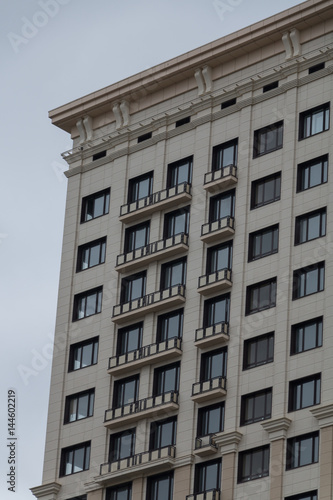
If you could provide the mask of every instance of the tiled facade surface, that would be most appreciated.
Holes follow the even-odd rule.
[[[173,481],[171,498],[275,500],[314,491],[321,500],[332,499],[332,403],[333,355],[332,318],[333,274],[332,245],[333,222],[332,177],[330,158],[333,153],[331,127],[299,141],[300,114],[332,101],[333,3],[327,0],[310,0],[289,10],[50,112],[53,123],[72,135],[73,149],[63,155],[69,163],[67,200],[43,482],[31,490],[39,500],[113,500],[121,496],[106,496],[112,486],[131,483],[132,500],[155,500],[149,489],[152,475],[171,473]],[[189,227],[186,245],[180,244],[166,253],[130,260],[130,267],[116,267],[117,257],[125,253],[125,230],[141,222],[150,221],[149,243],[164,240],[164,215],[189,206]],[[137,362],[131,358],[127,366],[110,370],[109,359],[117,356],[117,331],[136,322],[143,322],[142,348],[156,349],[158,316],[184,308],[182,343],[165,358],[165,345],[159,354],[137,351]],[[166,192],[168,165],[187,157],[193,157],[189,196],[173,197],[120,218],[120,208],[127,204],[129,180],[153,171],[152,194]],[[192,386],[201,380],[202,355],[218,349],[228,350],[224,391],[207,390],[201,398],[192,397]],[[211,240],[202,239],[202,226],[209,222],[211,198],[231,190],[235,191],[234,231],[219,234]],[[213,147],[238,138],[237,170],[231,182],[205,186],[205,174],[212,171]],[[222,401],[225,405],[224,426],[212,447],[195,453],[199,409]],[[197,280],[206,274],[207,249],[232,240],[232,269],[220,290],[213,276],[202,294]],[[139,375],[138,401],[150,410],[126,406],[121,409],[132,415],[119,417],[115,427],[105,420],[105,412],[114,406],[114,387],[119,379]],[[175,455],[148,456],[151,422],[177,417]],[[323,338],[314,349],[290,355],[292,325],[323,316]],[[153,401],[154,370],[179,361],[179,389],[176,404]],[[227,323],[196,344],[195,332],[205,326],[204,310],[211,298],[230,293],[230,313]],[[241,426],[241,396],[271,388],[272,400],[270,418]],[[319,447],[312,463],[286,470],[286,452],[293,438],[318,431]],[[168,302],[159,296],[164,263],[186,257],[186,288]],[[136,435],[131,467],[118,463],[115,472],[108,472],[110,436],[134,427]],[[324,261],[324,284],[317,292],[293,301],[293,272]],[[326,207],[326,228],[322,236],[295,246],[295,217]],[[312,405],[290,412],[290,382],[320,373],[320,394]],[[116,316],[113,308],[121,303],[121,279],[146,271],[145,295],[154,294],[154,305],[147,299],[126,305],[128,311]],[[268,362],[245,370],[243,364],[245,342],[274,331],[274,357]],[[328,180],[298,193],[297,186],[297,165],[328,154]],[[248,261],[249,234],[276,224],[279,228],[277,252]],[[251,183],[281,172],[281,194],[275,201],[251,210]],[[248,315],[250,285],[276,278],[276,305]],[[72,371],[68,370],[71,345],[98,337],[98,363]],[[93,415],[64,424],[66,397],[94,389]],[[74,296],[103,286],[101,312],[73,322]],[[78,247],[106,236],[105,262],[76,273]],[[90,459],[86,470],[69,473],[60,470],[63,450],[90,441]],[[82,199],[110,187],[109,213],[81,223]],[[254,158],[255,132],[283,121],[283,143]],[[269,445],[269,464],[267,472],[254,468],[246,479],[241,480],[240,460],[246,451]],[[218,485],[204,489],[198,479],[200,464],[220,459],[221,473]],[[263,93],[263,87],[277,81],[278,87]],[[189,123],[175,127],[177,121],[190,116]],[[138,137],[152,132],[152,137],[138,143]],[[221,104],[234,98],[237,102],[221,109]],[[103,150],[107,155],[92,159]],[[316,72],[308,69],[320,64]],[[148,198],[145,207],[153,202]]]

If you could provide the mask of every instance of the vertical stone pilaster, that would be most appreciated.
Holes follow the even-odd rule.
[[[94,491],[88,492],[87,496],[87,500],[102,500],[103,498],[103,489],[99,489]]]
[[[173,500],[184,500],[189,493],[190,489],[191,473],[191,464],[185,466],[174,469],[174,487]]]
[[[333,498],[333,405],[332,405],[323,406],[312,409],[311,412],[319,422],[320,434],[319,454],[320,476],[320,481],[319,498]]]
[[[132,485],[132,499],[134,500],[143,498],[143,478],[141,477],[138,478],[133,480]]]
[[[219,446],[222,457],[222,487],[221,500],[233,500],[234,496],[234,487],[236,479],[236,456],[239,443],[242,437],[242,433],[235,431],[224,434],[216,435],[214,438],[214,442]]]

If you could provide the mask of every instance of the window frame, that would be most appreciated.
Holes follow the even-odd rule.
[[[248,262],[250,262],[278,253],[279,241],[279,224],[274,224],[274,225],[266,227],[262,229],[249,233],[248,252]],[[263,241],[264,236],[271,233],[271,250],[264,252],[262,251]],[[259,243],[260,249],[260,253],[254,256],[254,252],[255,240],[258,236],[260,239]],[[276,242],[276,246],[274,246]]]
[[[200,371],[200,382],[204,382],[212,379],[218,377],[226,377],[227,371],[227,358],[228,358],[227,354],[228,352],[227,347],[220,347],[222,348],[215,349],[211,351],[205,352],[201,354]],[[215,376],[213,372],[213,357],[222,355],[221,373]]]
[[[152,195],[153,189],[153,171],[151,171],[136,177],[129,179],[128,184],[128,189],[127,204],[135,203],[141,199],[147,198]],[[140,196],[140,183],[148,179],[148,193],[144,196]]]
[[[103,286],[100,286],[93,289],[87,290],[78,294],[74,295],[73,307],[72,322],[78,321],[84,319],[93,315],[100,314],[102,310]],[[95,310],[91,314],[87,314],[87,301],[89,297],[93,297],[95,294]],[[80,317],[80,313],[84,308],[84,315]],[[82,300],[86,301],[83,308],[82,306]]]
[[[329,156],[330,155],[326,154],[298,164],[297,169],[297,184],[296,193],[302,192],[315,187],[319,186],[328,182],[328,168]],[[313,184],[313,181],[311,181],[311,169],[318,165],[320,165],[321,171],[321,182],[317,184]]]
[[[227,217],[234,217],[235,213],[235,201],[236,195],[235,189],[233,189],[228,191],[220,193],[217,195],[211,197],[209,201],[209,224],[216,221],[221,220]],[[226,198],[230,198],[229,205],[228,209],[225,214],[223,212],[221,216],[221,203]]]
[[[300,141],[319,134],[329,130],[330,128],[330,101],[325,103],[317,106],[310,109],[304,111],[299,114],[299,131],[298,140]],[[307,131],[307,126],[306,122],[309,117],[310,119],[310,129],[312,129],[312,124],[314,115],[319,112],[323,112],[322,123],[322,130],[315,132]]]
[[[251,186],[251,204],[250,208],[251,210],[259,208],[278,201],[281,199],[281,184],[282,176],[280,172],[263,177],[256,180],[252,181]],[[274,185],[273,188],[274,194],[272,198],[265,198],[265,186],[272,181],[274,181]],[[256,201],[258,196],[257,191],[259,186],[259,189],[262,184],[263,190],[262,201]]]
[[[152,421],[150,425],[149,446],[149,451],[157,450],[163,448],[167,446],[176,446],[177,428],[177,416],[173,416],[175,417],[170,417],[166,419],[156,421],[156,420]],[[163,426],[166,426],[170,424],[172,425],[171,438],[171,442],[167,444],[162,444],[162,438]]]
[[[160,343],[169,340],[173,338],[177,338],[182,339],[183,328],[184,312],[184,307],[158,316],[157,321],[156,343]],[[177,335],[169,336],[169,329],[170,327],[169,322],[170,318],[174,317],[179,316],[178,325],[178,330]],[[163,321],[167,322],[167,326],[165,329],[163,326]],[[168,336],[162,337],[163,332],[166,332]]]
[[[291,336],[290,355],[295,355],[300,354],[323,346],[323,315],[315,318],[295,324],[291,326]],[[314,347],[305,348],[305,337],[306,335],[305,328],[312,326],[315,325],[315,343]],[[297,346],[301,344],[302,345],[301,350],[297,349]],[[300,340],[297,339],[297,335],[300,335]]]
[[[318,490],[313,490],[311,491],[302,493],[290,496],[284,498],[284,500],[318,500]]]
[[[112,407],[113,409],[117,408],[121,408],[126,405],[135,403],[138,401],[139,391],[140,376],[137,374],[131,376],[114,381],[112,401],[113,402]],[[124,384],[130,383],[133,381],[134,383],[134,396],[133,401],[127,402],[124,401],[125,397]]]
[[[146,291],[146,287],[147,275],[146,270],[138,273],[127,276],[122,278],[121,283],[120,303],[122,304],[130,302],[134,300],[137,300],[145,296]],[[142,278],[141,289],[141,295],[137,297],[132,298],[133,288],[133,282]]]
[[[280,121],[261,128],[254,131],[253,150],[253,159],[260,157],[283,148],[283,144],[284,124],[283,120]],[[274,132],[274,145],[270,146],[271,139],[269,135]],[[262,139],[264,142],[264,150],[260,151],[261,147],[261,143]]]
[[[217,145],[213,147],[212,154],[212,162],[211,171],[214,172],[220,170],[229,166],[237,166],[238,154],[238,138],[237,138]],[[233,159],[232,163],[225,164],[224,159],[224,152],[230,148],[234,148],[233,153]]]
[[[173,498],[174,478],[174,474],[172,470],[167,472],[163,473],[152,476],[147,476],[147,485],[146,500],[159,500],[159,487],[160,485],[156,483],[160,481],[168,480],[168,487],[169,491],[167,493],[168,497],[167,500],[172,500]]]
[[[126,254],[134,251],[138,249],[143,248],[149,245],[150,231],[150,221],[147,221],[131,226],[125,229],[124,248],[124,253]],[[144,229],[145,231],[144,240],[144,244],[137,246],[136,242],[137,238],[137,232]],[[134,236],[134,241],[132,241]]]
[[[270,308],[276,307],[277,285],[277,278],[275,277],[273,278],[267,279],[257,283],[250,285],[246,286],[246,307],[245,314],[246,316],[254,314]],[[269,284],[270,284],[268,306],[265,299],[265,305],[260,305],[260,291]],[[257,290],[258,298],[258,304],[255,308],[251,305],[252,301],[252,295],[255,290]]]
[[[292,300],[296,300],[324,291],[325,287],[325,261],[322,261],[293,271],[292,298]],[[307,288],[308,284],[309,276],[313,271],[317,271],[316,282],[317,280],[317,290],[307,293]]]
[[[245,483],[251,480],[261,479],[261,478],[269,476],[270,450],[270,444],[266,445],[239,452],[238,461],[238,483]],[[254,474],[251,470],[250,474],[245,476],[243,473],[243,469],[245,468],[245,464],[243,462],[248,455],[250,458],[250,469],[254,468],[253,467],[253,455],[259,451],[263,452],[261,461],[263,466],[261,473]]]
[[[76,272],[80,272],[84,271],[101,264],[105,263],[106,251],[106,244],[107,236],[100,238],[85,244],[78,247],[77,260]],[[91,259],[91,252],[92,248],[100,245],[99,254],[99,258],[97,264],[90,265],[89,263]],[[88,250],[88,266],[83,268],[84,258],[84,253]]]
[[[244,341],[243,360],[243,371],[250,369],[270,363],[274,361],[274,332],[268,332],[268,333],[252,338],[248,339]],[[262,341],[267,341],[267,345],[266,349],[267,355],[266,361],[259,362],[257,361],[258,355],[258,343]],[[256,361],[250,364],[247,360],[248,356],[248,349],[251,344],[255,344],[255,357]],[[272,356],[269,355],[271,349],[272,351]],[[269,343],[272,342],[272,345]]]
[[[94,410],[95,388],[83,391],[73,394],[66,396],[65,405],[64,420],[64,424],[72,423],[81,420],[88,418],[93,416]],[[79,404],[80,400],[86,397],[88,395],[87,411],[87,415],[82,417],[78,417],[79,409]],[[75,409],[75,413],[76,415],[74,419],[70,419],[71,414],[71,405],[74,400],[76,400]]]
[[[167,171],[167,189],[175,187],[185,183],[191,185],[192,181],[193,159],[193,155],[184,158],[168,164]],[[179,168],[187,163],[188,165],[187,180],[185,181],[179,182]],[[174,180],[174,172],[177,171],[176,175]]]
[[[82,443],[81,443],[67,447],[61,449],[61,455],[59,473],[59,477],[64,477],[70,475],[75,474],[89,470],[90,464],[91,441],[87,441]],[[83,468],[84,469],[72,472],[75,466],[75,453],[83,448]],[[71,472],[66,472],[68,463],[71,465]],[[73,454],[71,460],[70,459],[69,454]]]
[[[311,211],[300,215],[295,218],[295,229],[294,244],[295,246],[326,236],[327,218],[327,210],[325,206],[323,208]],[[319,216],[319,235],[311,238],[309,236],[309,223],[310,219]],[[301,225],[305,222],[307,223],[306,232],[306,239],[302,240],[301,235]]]
[[[80,224],[85,223],[105,215],[109,213],[110,201],[110,188],[108,188],[86,196],[82,198],[81,207],[81,211]],[[93,211],[95,211],[95,204],[96,200],[102,196],[104,197],[103,206],[103,213],[97,215],[93,215],[88,219],[88,207],[91,202],[93,203]]]
[[[194,494],[197,495],[212,490],[211,488],[206,490],[206,484],[199,484],[202,482],[206,483],[207,471],[202,474],[202,470],[207,468],[207,467],[216,465],[218,466],[216,478],[216,488],[212,489],[215,490],[220,491],[221,489],[222,459],[218,458],[213,460],[202,462],[195,465],[194,482]],[[201,489],[204,487],[205,489]]]
[[[321,401],[321,373],[317,373],[312,375],[304,377],[289,381],[288,406],[288,413],[293,412],[319,405]],[[312,382],[313,382],[313,393],[311,394],[312,400],[313,400],[311,404],[305,404],[303,400],[304,396],[305,385]],[[300,388],[300,391],[298,395],[298,388]]]
[[[314,464],[319,462],[319,431],[313,432],[287,439],[286,454],[286,470],[292,470]],[[304,441],[308,440],[312,439],[311,449],[312,461],[304,464],[300,465],[299,464],[302,458],[301,454],[307,452],[304,446]],[[297,458],[295,457],[296,451],[297,451]],[[297,450],[295,448],[297,444]]]
[[[225,302],[224,309],[225,307],[225,317],[222,322],[225,323],[229,323],[230,315],[230,293],[227,293],[205,300],[204,304],[203,323],[203,328],[207,328],[215,325],[221,323],[220,321],[215,321],[216,311],[216,305],[220,302]],[[209,321],[214,318],[214,322]]]
[[[233,244],[233,240],[229,240],[229,241],[207,248],[206,269],[206,275],[211,274],[220,271],[224,269],[232,269],[232,262]],[[228,249],[227,263],[227,267],[220,267],[218,264],[219,255],[218,254],[222,250]]]
[[[131,500],[132,496],[132,482],[128,482],[130,483],[119,484],[111,487],[107,487],[106,490],[106,494],[105,499],[108,500],[118,500],[118,497],[119,491],[127,489],[127,499],[125,500]],[[119,500],[123,500],[124,499],[119,499]]]
[[[164,215],[163,239],[171,238],[179,234],[188,234],[189,230],[190,207],[186,205],[186,207],[169,212]],[[177,216],[182,216],[185,215],[184,231],[176,232],[175,226],[177,225],[175,220]]]
[[[179,285],[184,287],[186,283],[187,263],[187,257],[183,257],[173,261],[167,262],[161,265],[160,282],[160,290],[166,290]],[[182,265],[181,274],[181,279],[179,283],[172,284],[173,278],[172,276],[174,267],[176,267],[180,264]],[[170,283],[165,282],[167,281],[166,277],[167,269],[171,269],[170,279]]]
[[[132,324],[122,328],[118,329],[117,336],[117,345],[116,350],[117,356],[125,355],[130,352],[134,352],[142,347],[143,327],[143,322],[137,322],[139,323]],[[137,347],[134,349],[128,349],[129,341],[129,333],[138,329]],[[125,337],[125,342],[121,341],[123,336]],[[123,345],[125,345],[125,349],[122,349]]]
[[[159,396],[164,394],[168,392],[179,392],[180,367],[180,362],[176,362],[166,365],[164,365],[154,369],[153,382],[153,397]],[[176,369],[175,382],[175,387],[169,391],[165,391],[165,386],[166,378],[165,380],[166,372],[175,369]],[[160,380],[161,375],[163,378],[163,380]],[[159,391],[160,387],[163,390]]]
[[[135,452],[136,428],[127,429],[110,435],[109,446],[109,452],[108,459],[109,463],[116,462],[134,456]],[[126,439],[127,437],[130,441],[129,450],[129,455],[122,456],[121,449],[123,445],[122,443],[122,439]]]
[[[219,432],[224,432],[225,406],[225,402],[223,401],[208,406],[202,407],[198,409],[197,430],[197,437],[200,438],[206,436],[213,435]],[[217,426],[218,430],[211,432],[205,432],[209,430],[211,417],[210,416],[210,412],[214,412],[215,410],[219,410],[219,421]],[[215,424],[215,418],[214,421]]]
[[[272,387],[265,389],[261,390],[247,394],[241,396],[241,407],[240,426],[244,426],[263,421],[271,418],[272,412],[272,403],[273,391]],[[263,415],[259,417],[255,417],[256,409],[256,404],[258,404],[258,398],[262,397],[263,395],[265,398]],[[252,403],[252,418],[245,419],[248,407],[247,406],[251,399]]]
[[[72,372],[77,370],[86,368],[94,365],[98,363],[98,358],[99,336],[93,338],[70,345],[69,361],[68,368],[68,372]],[[91,355],[91,363],[87,365],[83,366],[79,366],[78,368],[75,368],[75,361],[77,360],[76,355],[75,357],[76,352],[80,350],[80,365],[82,365],[83,357],[83,349],[92,344]]]

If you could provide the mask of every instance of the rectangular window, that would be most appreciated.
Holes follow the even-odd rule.
[[[319,462],[319,431],[295,437],[287,440],[287,449],[286,466],[286,470],[289,470],[308,465]]]
[[[184,309],[180,309],[163,315],[158,316],[157,329],[157,343],[163,342],[169,340],[173,338],[182,338]]]
[[[251,209],[255,209],[274,202],[280,200],[281,184],[281,171],[279,173],[262,178],[258,180],[252,182],[251,187]]]
[[[174,363],[169,365],[158,368],[154,370],[153,395],[156,396],[169,392],[173,391],[178,392],[179,388],[179,377],[180,363]]]
[[[149,477],[147,479],[147,489],[146,500],[172,500],[173,496],[173,472],[168,472],[166,473]]]
[[[197,437],[201,437],[224,431],[224,420],[225,406],[224,402],[216,404],[198,409]]]
[[[136,350],[140,349],[142,345],[142,339],[143,323],[141,322],[136,324],[125,327],[118,330],[117,345],[117,356],[120,356]]]
[[[221,487],[221,459],[220,459],[210,461],[201,463],[195,466],[194,489],[195,494],[203,493],[211,490],[215,490],[219,491]]]
[[[110,188],[104,190],[85,197],[82,200],[81,219],[81,223],[91,220],[109,213],[110,192]]]
[[[131,500],[132,496],[132,483],[128,483],[120,485],[119,485],[112,487],[106,488],[106,500]]]
[[[330,104],[329,102],[311,109],[300,113],[299,124],[299,140],[301,140],[312,136],[325,131],[329,129],[329,124]]]
[[[309,68],[308,70],[308,74],[312,74],[312,73],[316,72],[325,68],[325,62],[324,62],[317,64],[310,67]]]
[[[135,274],[122,279],[121,286],[121,294],[120,301],[122,304],[142,297],[145,295],[146,281],[146,271],[139,273]]]
[[[327,182],[328,178],[328,155],[323,155],[323,156],[315,158],[309,161],[304,162],[298,165],[297,172],[297,193],[317,186]]]
[[[186,279],[186,257],[169,263],[163,264],[161,267],[161,278],[160,289],[165,290],[171,287],[178,285],[185,285]]]
[[[206,328],[223,322],[227,323],[229,322],[230,300],[230,294],[225,294],[205,301],[204,306],[204,328]]]
[[[236,98],[231,98],[233,99],[230,99],[226,101],[224,101],[221,105],[221,109],[224,109],[229,107],[235,104],[236,104]]]
[[[283,142],[283,121],[264,127],[254,132],[253,158],[255,158],[282,148]]]
[[[136,434],[135,427],[115,434],[110,435],[109,461],[110,462],[118,461],[129,457],[133,456],[135,451],[135,438]]]
[[[60,470],[60,477],[84,471],[89,469],[90,455],[91,444],[90,441],[73,446],[62,449],[61,453]]]
[[[299,269],[293,272],[293,300],[301,298],[324,290],[324,285],[325,263],[321,262],[305,268]]]
[[[295,230],[295,245],[303,243],[326,235],[326,208],[314,211],[296,217]]]
[[[64,423],[68,423],[83,419],[89,417],[93,415],[95,389],[90,389],[92,390],[85,391],[72,395],[66,397],[65,410],[65,414]]]
[[[85,341],[70,345],[69,365],[68,370],[69,372],[84,368],[92,365],[97,364],[98,352],[98,337]]]
[[[240,425],[246,425],[261,421],[267,419],[271,419],[272,399],[272,388],[264,390],[242,396],[241,401],[241,416]]]
[[[128,199],[128,203],[132,203],[149,196],[152,194],[153,178],[153,172],[149,172],[149,173],[139,176],[129,180]]]
[[[150,439],[149,450],[156,450],[164,447],[176,445],[176,443],[177,418],[173,417],[165,420],[157,421],[152,421],[150,429]]]
[[[227,347],[219,349],[202,354],[201,359],[200,381],[203,382],[218,377],[225,377],[227,369]]]
[[[207,254],[206,273],[209,274],[219,271],[223,269],[231,269],[232,265],[232,241],[212,247],[207,249]]]
[[[189,116],[182,119],[178,120],[177,120],[175,124],[175,128],[177,128],[184,125],[188,123],[190,123],[190,119],[191,117]]]
[[[101,312],[102,304],[102,287],[98,287],[98,288],[81,293],[74,296],[73,317],[73,321],[75,321],[97,314]]]
[[[150,221],[130,227],[125,230],[125,237],[124,252],[127,253],[132,252],[149,244]]]
[[[250,233],[249,238],[248,260],[253,261],[267,256],[278,252],[279,226],[277,223],[276,225],[272,226]]]
[[[185,183],[191,184],[192,180],[192,174],[193,156],[192,156],[179,160],[168,165],[167,182],[167,188],[171,188],[180,184]]]
[[[118,408],[137,401],[138,400],[139,384],[139,375],[134,376],[123,379],[115,381],[114,385],[113,402],[113,408]]]
[[[317,491],[318,490],[314,490],[314,491],[303,493],[286,497],[285,496],[285,500],[318,500]]]
[[[320,404],[321,380],[321,374],[319,373],[314,375],[289,382],[289,399],[288,412],[295,411],[316,405]]]
[[[237,165],[238,143],[238,139],[235,139],[213,147],[212,166],[212,171],[216,171],[221,169],[230,165],[235,166]]]
[[[213,222],[226,217],[234,217],[235,207],[235,189],[230,191],[226,192],[210,198],[209,222]]]
[[[148,133],[142,135],[137,138],[137,142],[140,143],[145,141],[151,138],[152,136],[152,132],[148,132]]]
[[[297,354],[322,346],[323,330],[323,317],[320,317],[293,325],[291,331],[291,355]]]
[[[245,314],[248,315],[253,314],[266,309],[271,308],[276,306],[276,278],[272,278],[253,285],[247,286],[246,291],[246,309]]]
[[[96,266],[105,262],[106,242],[106,237],[99,239],[78,247],[77,272]]]
[[[269,363],[273,362],[274,358],[274,331],[245,341],[244,344],[243,370],[249,369]]]
[[[164,229],[163,233],[164,235],[164,239],[166,239],[182,233],[188,234],[189,228],[189,207],[185,207],[183,208],[166,214],[164,220]]]
[[[92,158],[92,161],[95,161],[104,157],[106,157],[107,151],[105,150],[99,152],[94,154]]]
[[[238,470],[238,483],[246,482],[252,480],[261,478],[269,475],[269,445],[265,445],[267,446],[260,447],[245,451],[239,453]]]
[[[278,80],[264,86],[263,87],[263,93],[267,92],[276,88],[278,88],[279,84]]]

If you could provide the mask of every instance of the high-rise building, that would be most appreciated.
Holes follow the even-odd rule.
[[[73,149],[63,154],[69,165],[67,202],[44,467],[42,485],[31,489],[38,500],[331,500],[333,496],[333,314],[333,202],[330,157],[333,153],[330,108],[333,92],[333,0],[308,0],[300,5],[51,111],[50,120],[73,138]]]

